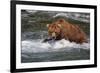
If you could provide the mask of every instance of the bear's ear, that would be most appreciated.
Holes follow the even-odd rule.
[[[50,24],[45,25],[48,27],[49,27]]]
[[[57,24],[59,28],[60,27],[61,28],[62,27],[61,24]]]

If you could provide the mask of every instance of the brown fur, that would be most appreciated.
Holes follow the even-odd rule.
[[[76,25],[74,25],[68,22],[63,19],[61,19],[57,20],[58,21],[51,23],[53,24],[49,24],[48,29],[48,33],[50,37],[52,37],[52,33],[55,33],[55,35],[54,35],[56,39],[61,40],[59,39],[64,39],[68,40],[72,42],[80,43],[87,42],[86,34],[84,33],[82,29],[80,29],[80,27]]]

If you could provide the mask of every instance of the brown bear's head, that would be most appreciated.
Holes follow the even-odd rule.
[[[61,33],[61,25],[59,24],[54,23],[50,24],[47,24],[48,31],[48,35],[52,38],[57,39],[57,38]]]

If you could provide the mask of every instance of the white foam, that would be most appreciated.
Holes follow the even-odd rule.
[[[49,43],[50,42],[43,43],[42,40],[26,40],[22,41],[22,52],[27,52],[25,53],[34,52],[32,53],[37,52],[45,52],[58,51],[68,50],[73,49],[80,49],[78,48],[85,49],[89,49],[90,45],[89,43],[77,44],[78,43],[67,41],[69,40],[62,39],[62,40]]]

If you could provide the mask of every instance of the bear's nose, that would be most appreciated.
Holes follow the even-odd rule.
[[[52,37],[52,41],[54,39],[56,39],[56,37]]]
[[[52,38],[55,39],[56,37],[56,35],[54,31],[52,34]]]

